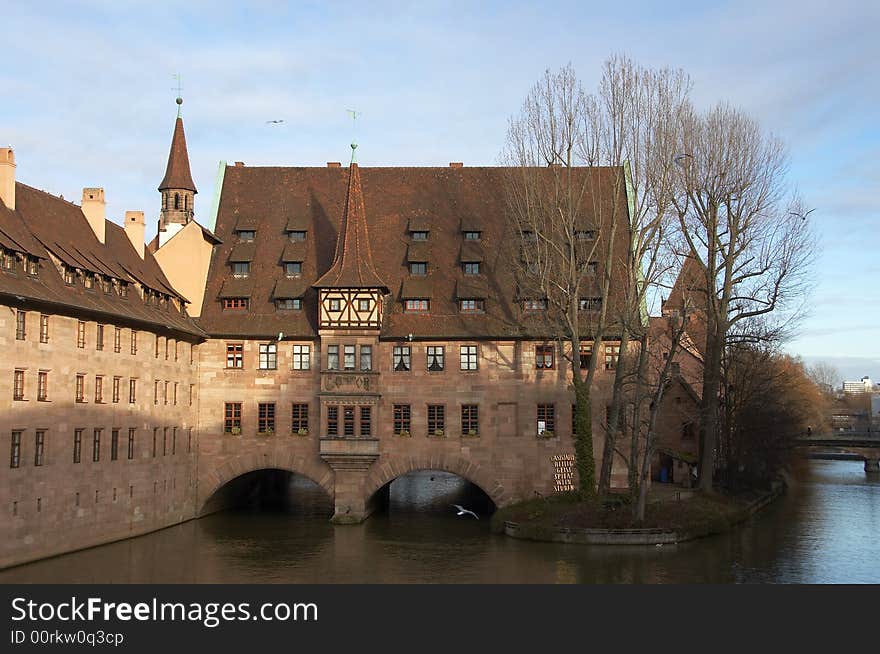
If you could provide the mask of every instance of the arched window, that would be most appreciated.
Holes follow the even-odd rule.
[[[174,197],[174,208],[175,210],[179,210],[180,206],[180,196],[177,192]]]
[[[184,195],[184,210],[187,210],[188,208],[188,196],[186,195]]]

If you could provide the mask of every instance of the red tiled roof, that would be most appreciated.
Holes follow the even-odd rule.
[[[182,118],[178,117],[175,124],[165,175],[157,190],[161,191],[167,189],[185,189],[198,193],[191,175],[184,130]]]

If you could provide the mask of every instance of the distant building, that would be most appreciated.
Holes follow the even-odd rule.
[[[843,386],[843,392],[846,394],[852,394],[869,393],[873,391],[873,382],[869,376],[864,376],[858,381],[844,381]]]

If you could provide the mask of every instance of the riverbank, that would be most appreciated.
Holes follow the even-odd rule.
[[[784,485],[780,482],[772,490],[741,493],[735,495],[716,493],[709,494],[694,492],[685,499],[677,495],[648,503],[644,522],[638,526],[633,523],[631,507],[626,497],[599,498],[589,501],[581,501],[574,493],[534,499],[499,509],[492,518],[492,530],[517,539],[567,543],[613,545],[659,545],[672,544],[725,532],[749,518],[772,502],[784,492]]]

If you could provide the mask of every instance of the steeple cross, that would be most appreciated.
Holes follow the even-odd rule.
[[[177,92],[176,102],[178,106],[178,119],[181,114],[181,106],[183,102],[182,95],[182,78],[181,74],[177,73],[171,76],[177,80],[177,86],[172,88],[172,90],[176,90]]]

